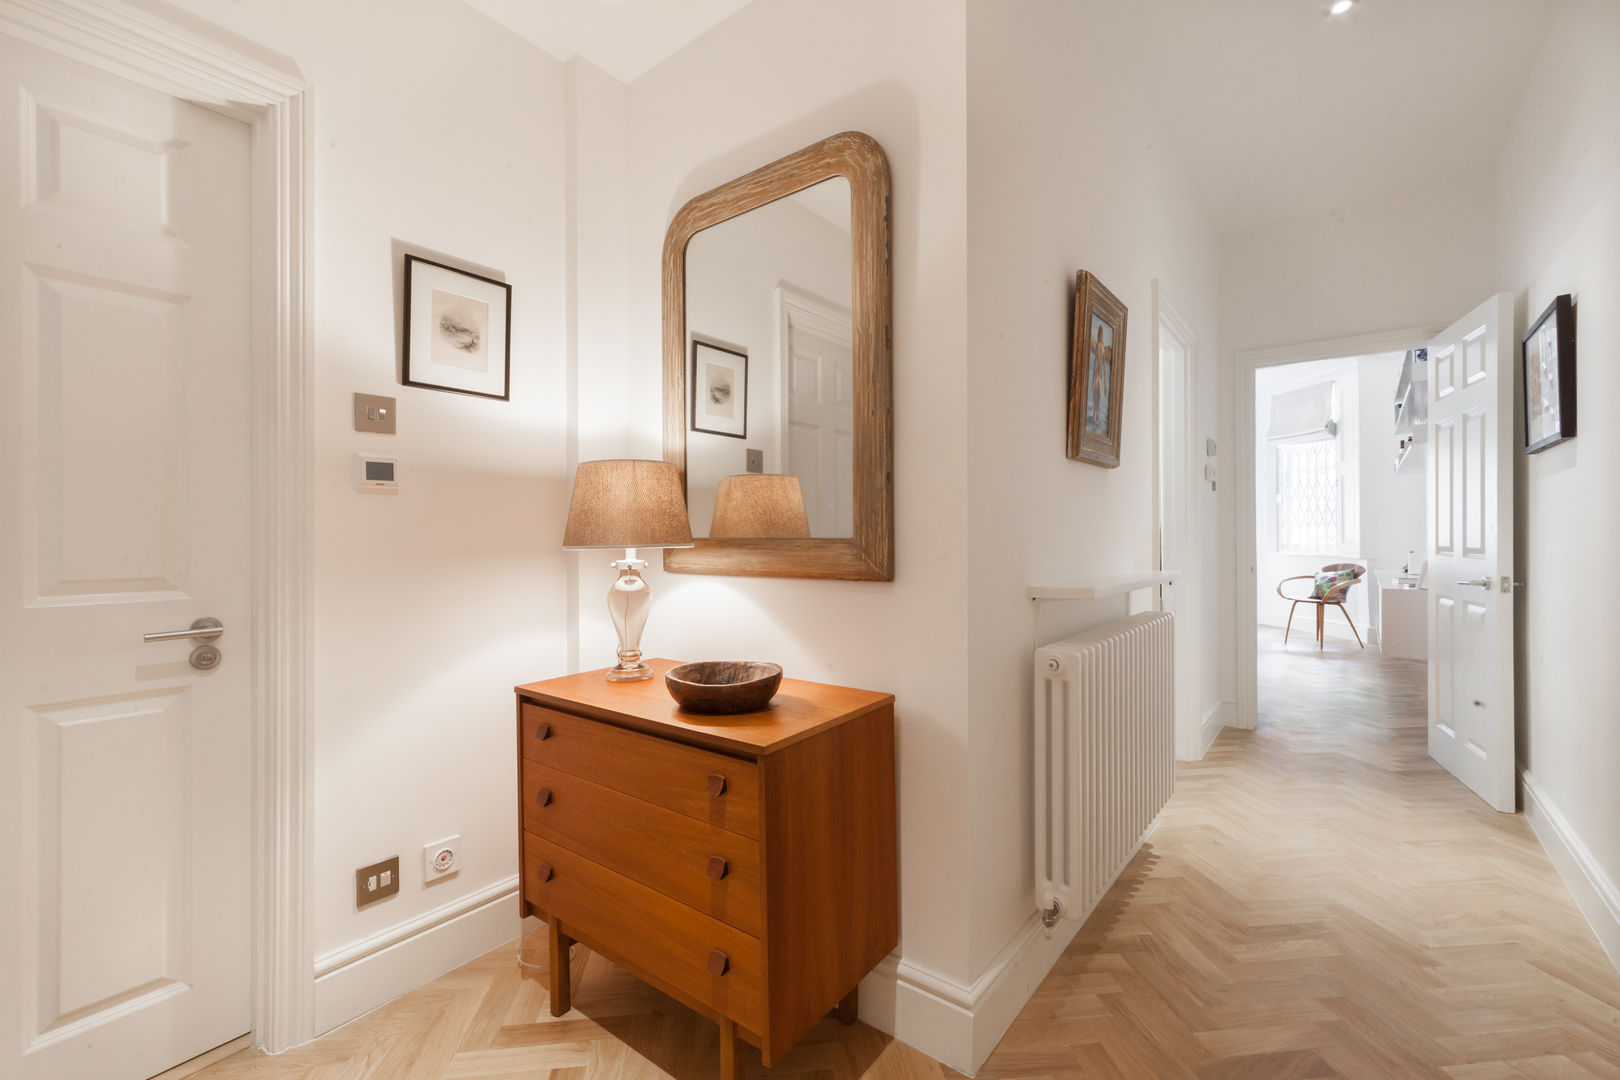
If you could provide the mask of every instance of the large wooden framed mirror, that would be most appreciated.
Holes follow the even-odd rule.
[[[890,187],[887,159],[876,141],[861,132],[833,136],[690,200],[668,228],[663,255],[664,457],[682,470],[695,542],[693,548],[664,550],[665,569],[685,573],[858,580],[894,579],[891,287],[888,216]],[[728,478],[751,473],[796,479],[805,511],[796,528],[766,525],[774,496],[793,489],[793,480],[739,482]]]

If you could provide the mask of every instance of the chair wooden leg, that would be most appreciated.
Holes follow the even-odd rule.
[[[1285,629],[1285,637],[1284,644],[1286,646],[1291,628],[1291,623],[1296,609],[1298,601],[1295,601],[1291,604],[1290,611]]]
[[[1365,646],[1359,636],[1359,632],[1354,625],[1353,621],[1349,615],[1347,609],[1343,604],[1337,605],[1350,625],[1358,643],[1363,650]]]
[[[1324,629],[1325,623],[1324,614],[1326,605],[1322,604],[1316,604],[1316,637],[1319,647],[1319,651],[1324,650]]]

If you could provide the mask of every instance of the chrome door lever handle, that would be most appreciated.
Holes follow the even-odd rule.
[[[1457,585],[1483,588],[1488,589],[1491,587],[1491,579],[1487,578],[1477,578],[1479,579],[1461,580],[1456,581]]]
[[[225,627],[219,620],[211,617],[197,618],[188,629],[146,633],[142,635],[144,643],[191,639],[203,641],[210,641],[222,636]]]

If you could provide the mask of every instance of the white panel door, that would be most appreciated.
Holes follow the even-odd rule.
[[[250,721],[249,138],[242,124],[0,33],[0,366],[0,818],[11,855],[0,883],[0,1075],[21,1080],[141,1080],[249,1030]],[[192,641],[143,643],[142,633],[185,628],[204,615],[223,621],[220,665],[204,672],[188,664]]]
[[[1499,811],[1516,810],[1514,690],[1513,483],[1515,456],[1513,433],[1514,345],[1511,297],[1499,293],[1429,343],[1431,452],[1428,481],[1429,715],[1428,753]]]
[[[848,537],[853,535],[853,374],[850,336],[806,325],[804,320],[790,318],[788,326],[788,470],[800,479],[812,537]]]

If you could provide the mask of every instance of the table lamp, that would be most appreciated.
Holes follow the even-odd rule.
[[[618,665],[607,670],[608,681],[634,681],[650,679],[653,671],[641,660],[640,639],[650,607],[650,589],[639,573],[648,563],[637,558],[638,548],[687,547],[693,544],[680,473],[672,463],[655,460],[614,459],[582,462],[576,472],[562,546],[570,550],[625,548],[625,557],[610,564],[621,572],[608,594],[609,609],[619,640]]]
[[[740,474],[722,477],[719,482],[709,538],[807,538],[811,535],[799,479],[792,475],[764,474]]]

